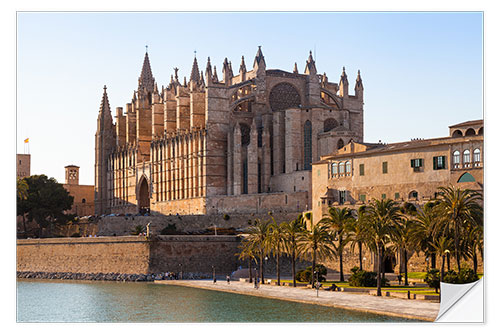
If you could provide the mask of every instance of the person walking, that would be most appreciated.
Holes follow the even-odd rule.
[[[226,277],[227,283],[229,286],[230,282],[230,276],[228,275]]]

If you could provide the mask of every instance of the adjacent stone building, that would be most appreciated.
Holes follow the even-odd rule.
[[[319,221],[323,215],[327,213],[329,206],[347,205],[354,207],[368,203],[373,199],[389,199],[414,202],[418,206],[436,197],[440,186],[445,187],[451,185],[481,191],[483,190],[483,120],[476,120],[450,126],[450,136],[425,140],[421,139],[389,144],[375,144],[350,142],[344,147],[335,151],[333,155],[323,156],[320,161],[313,163],[312,182],[312,209],[314,221]]]
[[[236,211],[251,213],[278,208],[283,211],[300,212],[311,206],[311,163],[332,152],[332,147],[342,148],[349,141],[363,142],[363,85],[359,71],[355,82],[354,95],[349,95],[349,82],[344,68],[338,83],[330,82],[325,74],[318,74],[312,54],[307,59],[304,71],[301,75],[296,64],[291,72],[278,69],[268,69],[260,46],[249,71],[242,56],[238,71],[234,73],[231,61],[223,60],[221,79],[208,57],[205,73],[200,70],[195,56],[189,80],[180,81],[176,70],[167,86],[159,88],[152,72],[148,52],[146,52],[141,73],[131,101],[124,108],[117,107],[114,122],[105,86],[98,118],[95,148],[95,214],[150,212],[154,214],[218,214]]]
[[[72,209],[66,213],[75,214],[78,216],[86,216],[94,214],[94,185],[79,185],[79,166],[71,165],[65,166],[65,184],[62,185],[69,193],[74,199]]]

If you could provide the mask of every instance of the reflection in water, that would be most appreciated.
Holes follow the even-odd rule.
[[[150,283],[116,282],[90,282],[86,281],[56,282],[21,280],[17,282],[17,322],[356,322],[411,321],[404,319],[299,303],[185,287],[161,285]]]

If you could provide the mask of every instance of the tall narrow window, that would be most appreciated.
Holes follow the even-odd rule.
[[[344,176],[345,174],[345,165],[342,161],[340,164],[339,162],[339,174],[340,176]]]
[[[479,162],[481,162],[481,153],[479,148],[476,148],[473,152],[473,158],[474,166],[478,166]]]
[[[345,203],[346,199],[346,192],[345,190],[341,190],[340,192],[339,190],[339,204],[341,205]]]
[[[337,163],[332,163],[331,167],[331,171],[332,177],[337,177],[338,175],[338,167]]]
[[[242,170],[243,176],[243,189],[242,193],[244,194],[248,194],[248,164],[246,158],[243,162],[243,166]]]
[[[351,175],[351,163],[352,162],[348,161],[346,163],[346,175],[349,176]]]
[[[383,174],[387,174],[388,172],[388,162],[383,162],[382,165],[382,172]]]
[[[465,150],[463,153],[463,161],[464,167],[470,167],[471,159],[470,152],[469,150]]]
[[[312,126],[311,121],[307,120],[304,125],[304,170],[311,170],[312,156]]]
[[[457,150],[458,151],[454,151],[453,156],[453,164],[454,168],[458,168],[460,164],[460,152]]]
[[[364,176],[365,172],[364,164],[360,164],[359,167],[359,174],[360,176]]]

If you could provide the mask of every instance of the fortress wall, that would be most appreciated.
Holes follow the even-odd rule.
[[[235,236],[167,236],[153,237],[153,241],[148,241],[142,236],[129,236],[125,237],[69,238],[17,240],[17,272],[43,272],[98,273],[143,274],[156,273],[169,271],[178,272],[182,263],[183,272],[211,274],[213,264],[217,274],[227,274],[237,269],[238,261],[235,255],[238,251],[239,237]]]
[[[17,240],[17,271],[52,272],[97,273],[109,273],[144,274],[148,273],[150,248],[144,238],[135,237],[66,238],[36,239]]]
[[[173,215],[151,216],[112,217],[101,218],[97,221],[98,227],[98,235],[105,236],[120,235],[129,235],[137,225],[145,226],[150,222],[150,230],[152,234],[159,235],[162,229],[166,227],[170,224],[175,224],[177,231],[197,231],[209,228],[213,228],[214,224],[218,228],[245,228],[249,226],[249,222],[253,221],[257,218],[267,220],[270,218],[266,210],[260,213],[246,214],[238,214],[228,213],[229,220],[224,220],[224,214],[210,215]],[[277,222],[289,221],[297,218],[300,212],[273,212],[273,215]]]

